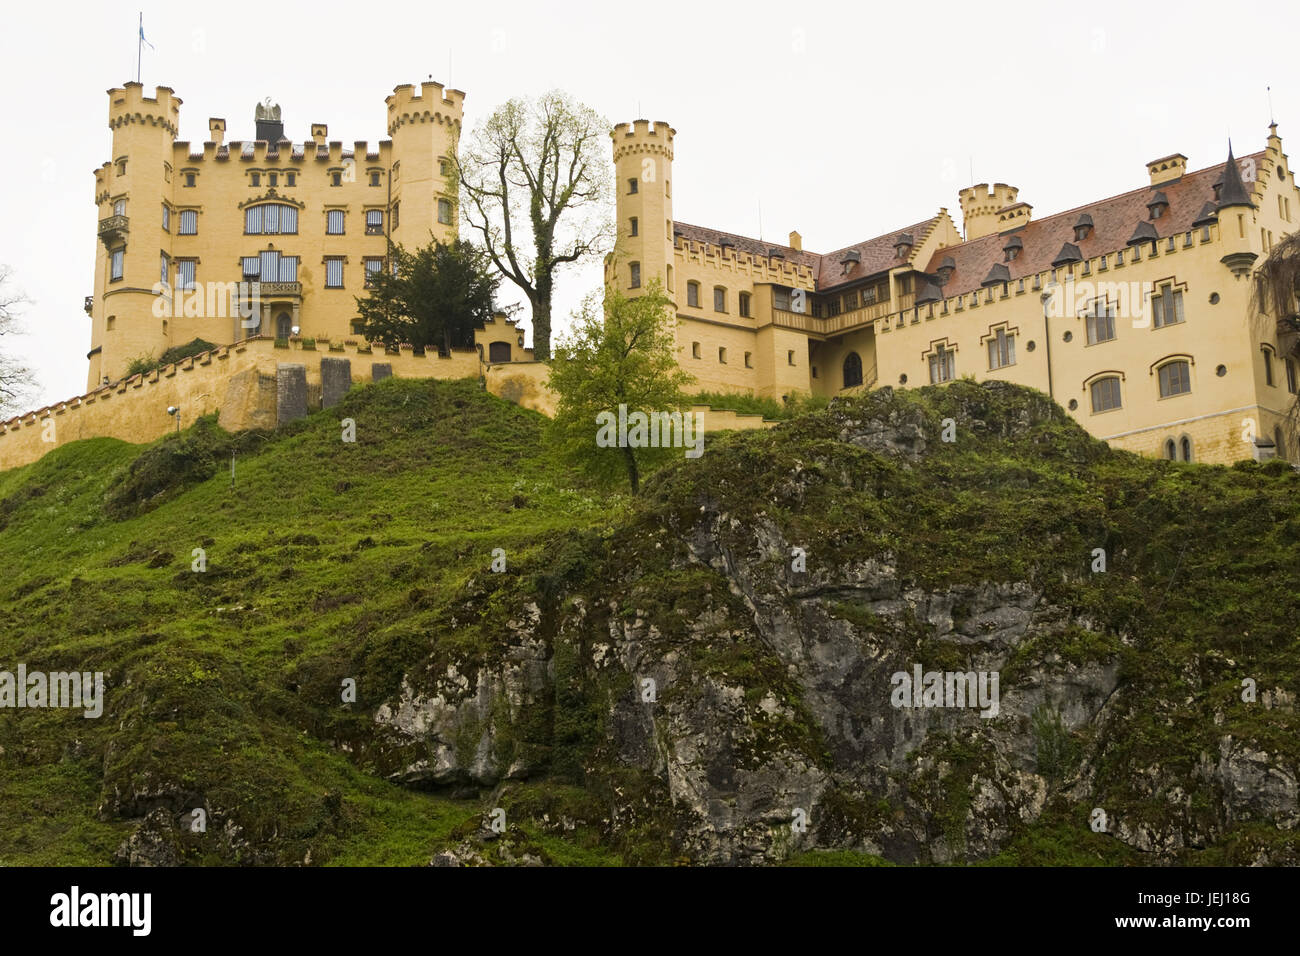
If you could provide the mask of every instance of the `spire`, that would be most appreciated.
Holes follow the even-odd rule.
[[[1218,209],[1222,209],[1234,206],[1244,206],[1255,208],[1241,178],[1241,174],[1233,154],[1231,143],[1229,140],[1229,151],[1223,174],[1223,184],[1219,193]]]

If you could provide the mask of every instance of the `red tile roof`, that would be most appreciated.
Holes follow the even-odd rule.
[[[1034,221],[1012,232],[1024,242],[1021,254],[1007,265],[1012,280],[1052,269],[1052,262],[1066,243],[1074,243],[1085,259],[1124,249],[1139,223],[1149,222],[1161,239],[1191,230],[1205,204],[1214,200],[1213,184],[1218,180],[1226,164],[1220,164],[1183,175],[1180,179],[1147,186]],[[924,269],[933,274],[945,256],[951,256],[957,266],[941,292],[947,297],[977,290],[993,265],[1004,262],[1003,248],[1012,234],[994,234],[938,250]],[[1150,222],[1147,204],[1157,192],[1163,192],[1169,206],[1160,218]],[[1074,226],[1083,212],[1091,216],[1094,226],[1086,239],[1074,240]],[[1263,151],[1238,159],[1239,164],[1253,163],[1258,169],[1264,157]]]
[[[1012,236],[1019,238],[1023,249],[1016,259],[1006,264],[1011,280],[1049,270],[1066,244],[1074,244],[1084,259],[1124,249],[1138,225],[1149,221],[1161,239],[1191,230],[1206,203],[1214,201],[1214,184],[1221,179],[1224,162],[1154,186],[1150,185],[1036,220],[1005,233],[998,233],[935,250],[928,263],[913,263],[922,271],[935,274],[945,258],[951,257],[956,267],[941,292],[946,297],[978,290],[994,266],[1004,263],[1003,248]],[[895,242],[901,233],[910,233],[919,248],[940,217],[934,217],[823,255],[674,220],[674,232],[680,239],[719,245],[725,243],[740,251],[765,257],[774,248],[788,261],[815,272],[817,291],[827,291],[905,264],[907,260],[895,257]],[[1150,222],[1148,204],[1157,193],[1162,193],[1169,206],[1158,220]],[[1083,214],[1090,217],[1093,228],[1085,239],[1076,241],[1073,228]],[[1237,159],[1239,165],[1259,168],[1266,153],[1262,151]],[[845,276],[842,263],[846,253],[856,250],[862,259]]]

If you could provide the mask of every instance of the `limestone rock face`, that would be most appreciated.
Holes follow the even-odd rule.
[[[1121,658],[1138,640],[1068,596],[1081,581],[1042,576],[924,585],[898,550],[841,548],[833,561],[815,558],[838,546],[836,526],[810,542],[777,515],[817,513],[809,476],[884,497],[890,485],[828,459],[796,461],[777,480],[765,500],[734,513],[728,494],[706,481],[614,545],[602,570],[543,608],[530,603],[501,636],[499,662],[441,663],[435,673],[408,672],[399,692],[373,715],[387,742],[391,778],[417,786],[471,784],[485,788],[554,771],[561,698],[579,691],[596,718],[584,759],[585,786],[605,796],[605,834],[615,842],[648,819],[659,820],[676,856],[714,865],[774,862],[808,849],[854,849],[905,863],[963,862],[994,856],[1050,810],[1086,834],[1094,807],[1106,812],[1105,835],[1159,858],[1214,842],[1236,823],[1256,821],[1290,832],[1299,826],[1297,769],[1267,745],[1218,732],[1204,748],[1193,742],[1216,723],[1208,702],[1150,698],[1121,677]],[[900,468],[917,468],[941,441],[935,421],[885,395],[827,412],[822,434]],[[1062,412],[1043,397],[1007,413],[995,384],[954,392],[956,428],[1029,442],[1044,421],[1059,422]],[[899,674],[911,678],[925,673],[997,675],[996,705],[925,706],[920,687],[898,698]],[[1154,708],[1167,708],[1171,724],[1192,710],[1198,716],[1160,757],[1129,746],[1135,722]],[[483,853],[465,846],[436,856],[434,866],[483,862]],[[1260,704],[1290,713],[1292,697],[1279,687]],[[1285,851],[1260,850],[1257,862],[1287,862]],[[791,559],[800,549],[814,554],[802,570]]]

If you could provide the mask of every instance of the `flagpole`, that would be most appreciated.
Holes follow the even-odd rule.
[[[138,40],[137,45],[137,83],[141,82],[141,71],[142,51],[143,39],[142,16],[142,10],[139,14]]]

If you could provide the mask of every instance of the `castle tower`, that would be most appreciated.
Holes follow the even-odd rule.
[[[169,252],[170,235],[163,230],[162,204],[171,198],[173,143],[178,132],[180,100],[169,87],[157,87],[154,97],[146,97],[142,84],[131,83],[109,91],[109,125],[112,132],[112,160],[95,171],[95,201],[98,208],[98,227],[88,388],[96,388],[104,378],[119,379],[133,357],[148,353],[159,354],[165,347],[165,334],[152,309],[160,276],[160,251]]]
[[[451,242],[458,236],[458,207],[453,165],[461,129],[465,94],[458,90],[444,90],[442,83],[424,82],[417,93],[412,84],[400,85],[387,99],[387,131],[391,138],[390,199],[389,223],[392,241],[411,249],[427,244],[431,233],[440,242]]]
[[[611,132],[616,180],[617,238],[615,248],[607,263],[610,280],[626,294],[637,288],[645,288],[652,280],[659,279],[668,295],[673,297],[677,287],[672,274],[673,252],[673,220],[671,190],[674,130],[665,122],[640,119],[631,124],[619,123]]]
[[[1002,227],[998,214],[1002,210],[1017,204],[1018,188],[1002,183],[996,183],[990,188],[986,182],[959,190],[959,201],[963,216],[964,237],[967,242],[999,231]],[[1024,221],[1017,221],[1016,225],[1024,225]]]

